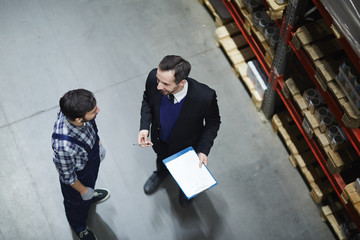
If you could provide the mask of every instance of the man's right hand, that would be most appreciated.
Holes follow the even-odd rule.
[[[94,189],[85,186],[81,183],[79,179],[78,179],[72,184],[71,185],[72,187],[79,192],[83,200],[88,200],[92,199],[94,193]]]
[[[152,145],[154,144],[148,139],[149,133],[149,131],[147,130],[141,130],[138,135],[138,145],[139,143],[141,147],[153,146]]]
[[[90,200],[93,198],[94,193],[94,189],[93,189],[89,187],[87,187],[87,192],[83,194],[81,194],[82,199],[85,201]]]

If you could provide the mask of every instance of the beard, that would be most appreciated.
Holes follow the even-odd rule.
[[[87,119],[84,117],[82,118],[82,122],[85,122],[83,123],[88,122],[89,122],[93,120],[95,120],[97,115],[95,115],[95,117],[91,119]]]
[[[170,94],[170,92],[168,91],[160,91],[162,95],[166,95],[165,96]]]
[[[168,90],[158,90],[162,93],[161,94],[166,96],[170,94],[174,94],[174,92],[175,92],[179,89],[179,85],[176,85],[174,89],[170,91]]]

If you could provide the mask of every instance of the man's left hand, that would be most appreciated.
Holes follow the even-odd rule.
[[[106,150],[100,142],[99,149],[100,161],[102,162],[105,158],[106,154]]]
[[[207,162],[207,156],[204,154],[200,152],[199,154],[198,152],[199,161],[200,159],[199,163],[199,167],[201,168],[203,163],[204,163],[206,167],[207,165],[208,160]]]

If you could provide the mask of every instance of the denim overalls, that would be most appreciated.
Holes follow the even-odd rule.
[[[80,232],[86,229],[86,221],[91,204],[92,200],[84,201],[81,197],[80,193],[71,186],[60,182],[61,186],[62,193],[64,198],[64,202],[65,210],[68,221],[75,232]],[[65,140],[73,143],[85,149],[88,155],[88,161],[84,169],[76,172],[77,178],[84,186],[89,187],[94,189],[96,180],[98,175],[99,167],[100,163],[99,144],[99,137],[97,133],[98,132],[95,121],[91,121],[93,127],[96,133],[96,140],[92,149],[86,144],[74,138],[67,136],[68,135],[56,134],[51,135],[53,139]]]

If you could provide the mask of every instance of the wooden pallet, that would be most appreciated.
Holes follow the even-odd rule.
[[[314,64],[318,61],[330,55],[336,54],[342,51],[343,51],[343,49],[336,38],[332,38],[328,40],[321,40],[320,42],[308,43],[310,44],[304,46],[304,49],[307,54],[314,63]]]
[[[295,124],[291,116],[286,112],[282,112],[273,116],[272,123],[273,130],[278,134],[285,144],[287,148],[290,153],[289,160],[293,167],[298,168],[311,189],[310,194],[315,203],[320,203],[325,200],[330,193],[333,192],[333,188],[330,183],[326,178],[324,173],[310,149],[298,128]]]
[[[295,167],[298,165],[296,161],[296,157],[300,158],[298,157],[303,153],[304,153],[310,150],[306,142],[294,121],[287,111],[276,114],[274,114],[272,120],[272,126],[275,133],[277,133],[284,143],[286,147],[290,154],[289,159],[293,166]]]
[[[319,181],[315,183],[315,182],[310,183],[311,188],[310,195],[313,200],[316,204],[320,204],[321,203],[328,198],[329,194],[331,194],[334,190],[330,182],[326,179],[323,179]]]
[[[288,78],[285,82],[285,84],[282,90],[283,94],[286,98],[291,98],[296,95],[300,93],[300,91],[296,85],[295,82],[292,78]]]
[[[309,155],[312,154],[312,158],[306,160],[308,161],[304,162],[301,162],[299,158],[295,159],[297,160],[297,165],[299,168],[301,172],[311,189],[310,191],[310,195],[314,202],[318,204],[324,201],[330,193],[332,193],[334,190],[332,186],[326,177],[321,167],[315,158],[312,152],[310,152]]]
[[[342,229],[340,225],[342,223],[338,220],[336,212],[340,210],[335,210],[333,209],[328,205],[321,207],[321,216],[323,221],[328,221],[330,225],[340,240],[343,240],[348,239],[342,231]]]
[[[295,166],[297,166],[300,168],[305,167],[312,164],[316,163],[317,161],[314,155],[311,151],[312,150],[308,150],[298,154],[291,154],[290,156],[293,160],[295,162]]]
[[[245,7],[245,6],[243,2],[243,0],[234,0],[234,1],[237,5],[239,8],[240,9],[246,8]]]
[[[335,151],[330,148],[326,148],[326,153],[328,157],[327,162],[327,167],[331,173],[336,174],[340,173],[355,166],[356,164],[360,159],[355,150],[351,146],[346,148]]]
[[[315,64],[316,71],[315,76],[320,85],[323,90],[323,91],[327,91],[328,87],[328,83],[334,81],[338,71],[338,67],[341,63],[341,61],[330,58],[326,58],[318,61]]]
[[[227,57],[230,61],[233,68],[238,77],[242,77],[245,71],[239,71],[238,65],[243,66],[246,62],[255,57],[254,53],[252,51],[243,35],[240,34],[240,30],[236,31],[237,30],[233,30],[233,22],[224,26],[218,27],[215,31],[215,41],[216,45],[222,49]]]
[[[308,109],[304,111],[304,116],[302,125],[308,137],[308,138],[312,138],[315,136],[316,132],[319,132],[319,123],[314,115]]]
[[[248,66],[247,61],[239,64],[238,64],[234,67],[236,74],[238,74],[243,83],[249,92],[251,96],[251,99],[254,105],[256,110],[258,111],[260,110],[262,105],[263,99],[257,91],[253,82],[248,76],[247,73]]]
[[[287,3],[282,4],[278,4],[273,0],[266,0],[266,1],[269,6],[268,14],[272,20],[282,19],[283,15],[283,13],[287,5]]]
[[[272,127],[275,133],[279,133],[280,129],[283,128],[289,129],[289,127],[294,125],[294,121],[290,114],[286,111],[284,111],[273,115],[272,122]],[[289,136],[287,137],[284,138],[287,139],[291,137]],[[300,134],[296,133],[296,137],[297,136]],[[294,133],[293,135],[295,135]]]
[[[305,25],[298,28],[293,37],[291,41],[293,45],[296,49],[302,49],[304,48],[311,43],[315,43],[316,41],[324,39],[332,35],[332,31],[331,30],[328,26],[324,19],[321,19],[313,23]]]
[[[340,98],[336,96],[338,101],[344,112],[343,118],[343,122],[346,127],[351,128],[359,128],[360,126],[360,112],[356,107],[354,103],[349,101],[350,97],[349,96],[345,91],[346,91],[341,85],[337,77],[335,77],[335,81],[331,82],[332,86],[332,88],[336,88],[336,90],[341,92],[343,97],[344,98]]]
[[[354,207],[354,208],[358,215],[360,215],[360,194],[355,188],[355,183],[353,182],[349,184],[344,188],[344,192],[341,195],[342,198],[347,205],[350,202]]]
[[[303,116],[304,114],[304,112],[308,110],[306,102],[302,95],[299,93],[295,95],[294,94],[293,99],[294,101],[300,110],[302,114]]]
[[[309,183],[319,182],[325,177],[326,177],[323,171],[318,163],[316,162],[317,163],[310,164],[300,168],[304,176],[308,182]]]
[[[231,16],[226,7],[222,1],[223,0],[203,0],[204,4],[212,15],[215,21],[215,25],[218,27],[222,26],[228,23],[233,21],[232,17]]]
[[[255,58],[255,56],[252,50],[249,46],[246,40],[237,27],[233,25],[235,23],[229,23],[229,24],[219,27],[215,30],[215,42],[217,46],[221,48],[224,52],[230,63],[236,76],[240,78],[249,92],[251,96],[252,101],[256,109],[256,110],[260,110],[263,100],[259,93],[257,92],[253,83],[247,75],[247,62]],[[234,27],[236,27],[238,31],[234,30]]]

